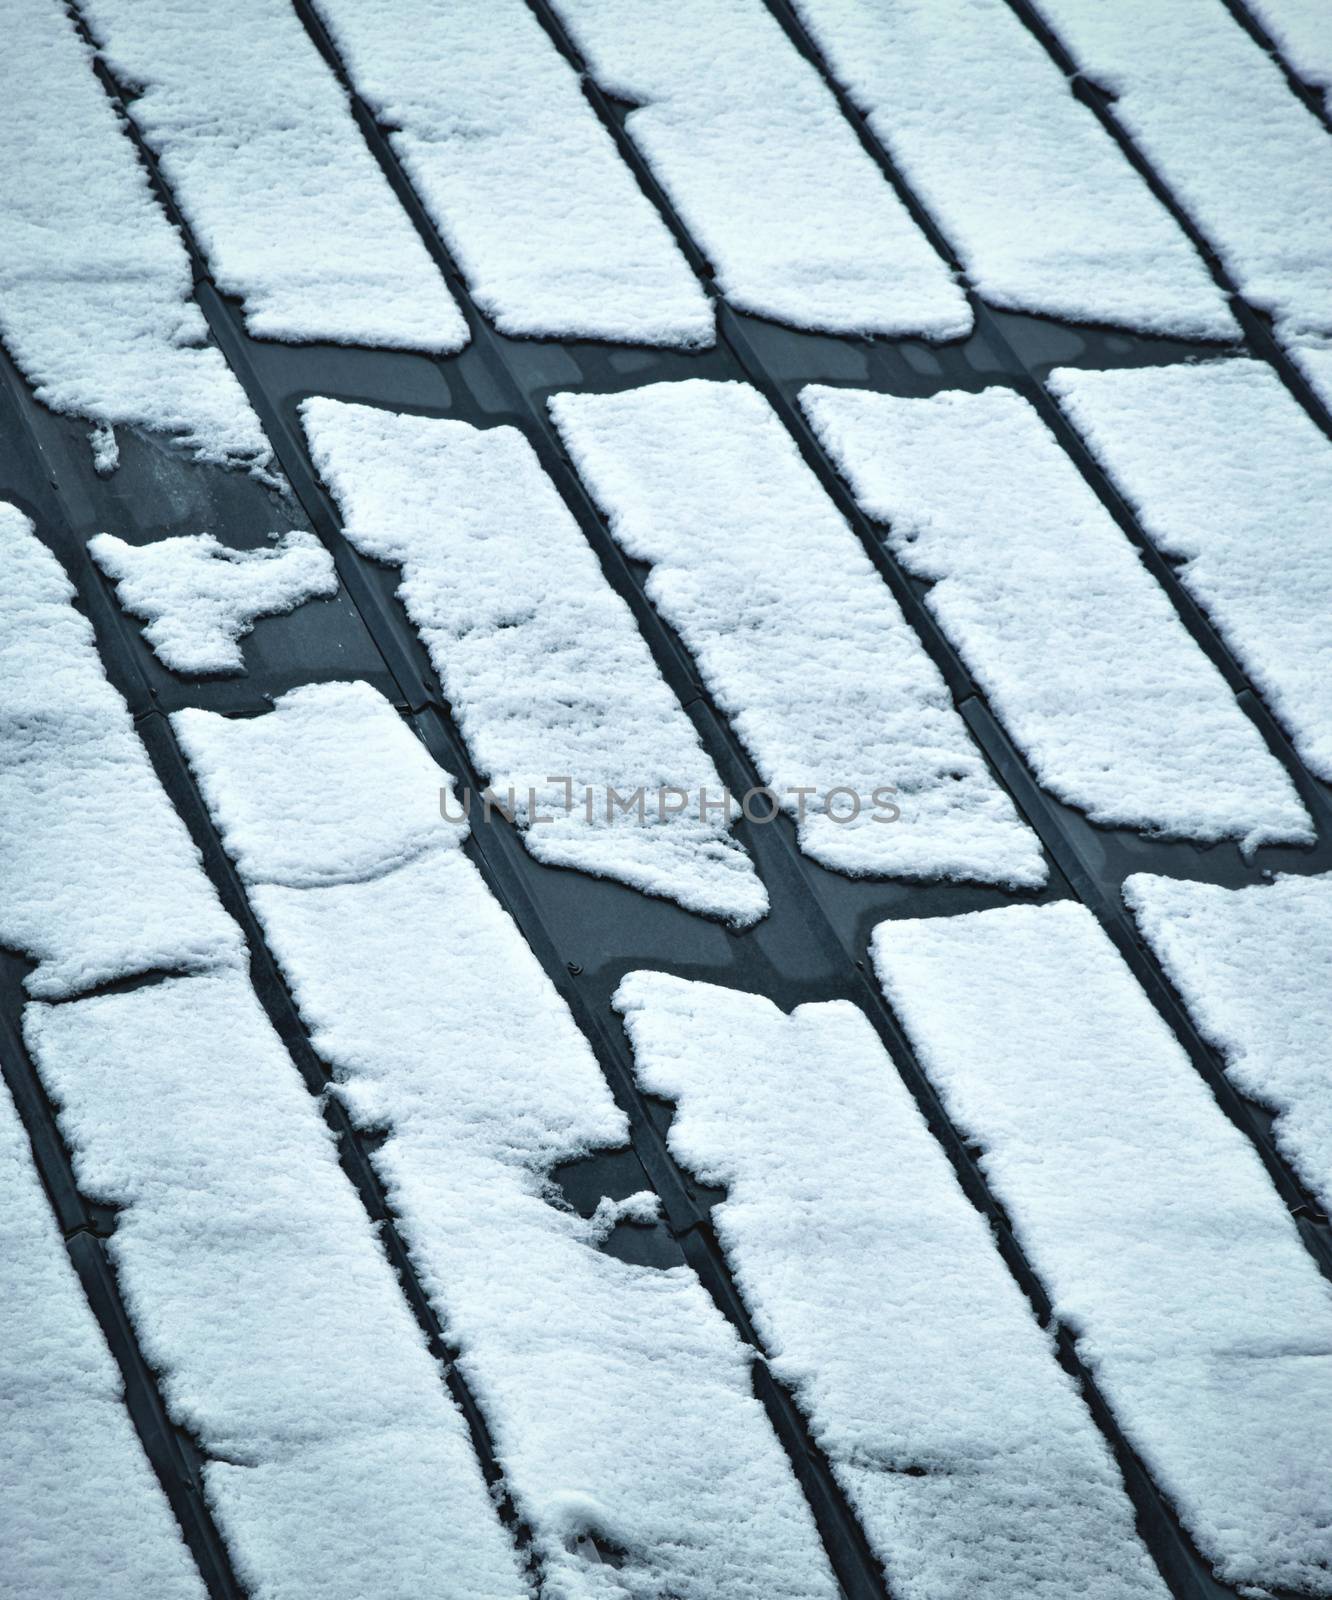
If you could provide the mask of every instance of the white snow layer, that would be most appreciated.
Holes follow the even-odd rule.
[[[1207,841],[1236,837],[1249,847],[1269,841],[1313,842],[1314,830],[1290,780],[1222,677],[1189,635],[1166,595],[1028,401],[1005,387],[912,400],[857,390],[809,386],[800,394],[803,408],[867,514],[886,526],[885,541],[905,570],[931,584],[926,601],[1047,789],[1100,823]]]
[[[374,0],[313,0],[358,92],[380,122],[432,220],[467,278],[475,302],[504,334],[698,346],[714,342],[713,310],[659,214],[641,191],[583,93],[578,79],[522,0]]]
[[[189,0],[81,0],[80,8],[117,78],[142,90],[127,105],[209,263],[217,288],[242,299],[247,328],[256,337],[299,342],[322,341],[455,353],[468,341],[466,323],[444,280],[357,129],[346,95],[287,0],[231,0],[226,6],[197,6]]]
[[[953,707],[946,685],[854,534],[823,490],[765,400],[747,384],[688,380],[606,395],[560,394],[550,402],[551,413],[575,463],[629,557],[653,565],[646,593],[693,654],[698,670],[784,808],[797,817],[801,849],[825,866],[855,875],[968,878],[1014,886],[1040,886],[1047,876],[1039,845],[992,777]],[[887,821],[875,795],[892,785],[901,820]]]
[[[38,965],[24,981],[29,993],[45,999],[62,999],[103,982],[151,969],[192,970],[245,960],[243,941],[200,868],[198,853],[158,781],[123,700],[105,677],[90,623],[73,605],[74,588],[20,511],[0,501],[0,817],[0,943],[32,957]]]
[[[399,717],[382,715],[383,699],[365,682],[343,682],[301,687],[279,698],[272,714],[246,720],[243,748],[245,782],[223,781],[235,761],[236,742],[222,719],[192,707],[173,714],[173,723],[230,853],[247,884],[282,884],[303,888],[363,881],[410,862],[468,830],[452,819],[460,814],[449,775],[435,766]]]
[[[983,1149],[979,1165],[1130,1442],[1174,1503],[1183,1523],[1224,1583],[1332,1596],[1332,1288],[1320,1278],[1255,1151],[1222,1110],[1087,909],[1068,901],[935,919],[880,923],[873,955],[885,990],[956,1126]]]
[[[1075,100],[1062,73],[1003,0],[794,0],[794,6],[833,70],[914,191],[945,232],[978,293],[993,305],[1183,337],[1230,339],[1238,332],[1232,315],[1200,257],[1088,109]]]
[[[183,535],[136,547],[106,532],[89,539],[89,551],[104,574],[116,584],[117,599],[126,611],[148,622],[143,635],[165,665],[182,674],[238,673],[245,669],[239,640],[251,631],[255,619],[290,611],[311,598],[335,596],[339,586],[332,558],[312,533],[295,530],[281,535],[273,547],[244,550],[227,547],[212,535]]]
[[[1305,338],[1301,340],[1288,340],[1285,347],[1288,354],[1312,389],[1315,396],[1327,413],[1332,417],[1332,339]]]
[[[1291,91],[1280,70],[1216,0],[1114,0],[1033,0],[1087,79],[1113,95],[1112,113],[1220,258],[1233,282],[1249,302],[1270,313],[1284,335],[1332,330],[1332,167],[1327,130]]]
[[[527,1591],[489,1497],[465,1428],[338,1158],[333,1138],[242,974],[223,971],[26,1012],[25,1035],[72,1152],[81,1193],[121,1209],[108,1248],[144,1353],[156,1370],[172,1418],[201,1441],[208,1497],[243,1585],[258,1600],[343,1600],[433,1593],[454,1600],[521,1600]]]
[[[701,816],[700,789],[719,803],[723,785],[692,724],[662,678],[625,602],[607,583],[596,557],[522,434],[512,427],[486,428],[315,398],[301,408],[315,463],[340,504],[346,538],[363,554],[402,567],[400,596],[425,643],[473,759],[517,824],[528,850],[540,861],[613,878],[739,925],[752,924],[768,910],[768,897],[745,852],[730,835],[722,806]],[[621,813],[609,799],[609,789],[628,797],[643,787],[643,812]]]
[[[108,1600],[201,1600],[205,1593],[123,1404],[121,1379],[76,1277],[32,1162],[30,1146],[4,1084],[0,1083],[0,1411],[5,1417],[4,1449],[0,1452],[0,1524],[5,1532],[0,1594],[7,1600],[78,1600],[95,1595]]]
[[[736,308],[804,328],[846,333],[916,334],[937,339],[963,337],[973,324],[965,296],[857,137],[815,68],[803,60],[760,0],[731,0],[721,9],[711,0],[642,0],[627,10],[620,0],[553,0],[553,5],[604,92],[633,106],[624,125],[709,262],[720,290]]]
[[[1240,1090],[1275,1113],[1273,1132],[1278,1145],[1325,1210],[1332,1212],[1332,876],[1280,876],[1271,884],[1235,889],[1138,873],[1125,881],[1124,898],[1203,1036],[1224,1056],[1229,1076]]]
[[[358,1124],[388,1134],[374,1158],[417,1267],[459,1353],[459,1367],[479,1403],[520,1516],[531,1529],[546,1592],[557,1600],[638,1600],[667,1593],[679,1600],[831,1600],[836,1591],[805,1503],[750,1386],[749,1355],[689,1269],[630,1266],[594,1248],[602,1227],[558,1205],[548,1178],[554,1165],[626,1140],[626,1124],[566,1006],[462,849],[463,831],[438,822],[435,845],[420,851],[425,812],[444,776],[387,703],[364,684],[295,690],[268,717],[236,721],[195,710],[174,719],[297,1003]],[[615,1562],[590,1562],[576,1542],[586,1533],[620,1553]]]
[[[1050,373],[1049,388],[1137,514],[1142,527],[1177,568],[1179,579],[1205,610],[1286,729],[1310,770],[1332,781],[1332,538],[1327,509],[1332,500],[1332,446],[1266,362],[1231,361],[1103,372],[1069,368]]]
[[[1287,65],[1303,83],[1323,93],[1328,112],[1332,115],[1332,29],[1325,0],[1245,0],[1246,9],[1266,31]]]
[[[263,466],[271,457],[258,420],[218,350],[206,344],[207,326],[192,298],[192,269],[183,244],[151,193],[148,178],[93,69],[92,56],[60,4],[0,0],[0,36],[4,37],[6,103],[0,139],[0,337],[42,404],[98,423],[99,459],[108,470],[114,462],[113,424],[146,428],[176,437],[203,461]]]
[[[672,1151],[701,1179],[729,1190],[711,1215],[776,1375],[793,1389],[900,1600],[1124,1600],[1166,1593],[1134,1531],[1134,1514],[1105,1443],[996,1250],[992,1234],[970,1202],[862,1012],[847,1002],[803,1005],[788,1016],[763,997],[642,970],[625,978],[615,998],[634,1047],[637,1076],[645,1089],[679,1103],[669,1136]]]

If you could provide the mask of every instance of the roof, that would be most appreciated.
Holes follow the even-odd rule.
[[[83,0],[76,13],[0,3],[22,61],[29,151],[0,195],[0,533],[9,572],[0,763],[0,1045],[6,1271],[31,1290],[0,1316],[25,1429],[0,1480],[16,1595],[337,1595],[793,1597],[1332,1594],[1327,994],[1332,992],[1332,567],[1323,533],[1332,460],[1320,230],[1331,215],[1321,65],[1293,0],[1090,8],[1075,0],[770,0],[623,9],[587,0],[246,2],[222,27],[161,0]]]

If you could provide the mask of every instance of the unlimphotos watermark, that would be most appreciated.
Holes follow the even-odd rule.
[[[489,785],[478,796],[485,822],[497,813],[511,823],[520,817],[525,827],[551,823],[579,811],[588,825],[630,822],[638,826],[661,824],[679,816],[696,815],[700,823],[732,821],[742,816],[751,823],[766,824],[782,813],[802,824],[810,814],[821,815],[842,826],[863,821],[885,824],[901,820],[901,810],[895,802],[896,786],[888,784],[876,786],[867,793],[852,785],[836,785],[825,790],[813,785],[789,786],[781,790],[763,784],[736,795],[726,786],[715,792],[667,784],[626,789],[577,783],[569,775],[547,776],[544,787],[529,786],[524,793],[510,784],[502,795]],[[473,808],[472,790],[464,788],[460,802],[450,787],[439,788],[439,812],[447,822],[464,822]]]

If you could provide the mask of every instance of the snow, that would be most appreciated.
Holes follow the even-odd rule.
[[[1012,1600],[1118,1600],[1167,1594],[1134,1531],[1134,1516],[1108,1449],[998,1254],[985,1220],[972,1208],[863,1013],[846,1001],[802,1005],[789,1016],[760,996],[640,970],[625,978],[613,1002],[625,1017],[642,1088],[679,1104],[668,1138],[675,1155],[706,1183],[727,1187],[712,1219],[776,1374],[794,1392],[901,1600]]]
[[[1230,310],[1190,244],[1038,43],[1002,0],[794,0],[794,6],[834,73],[916,194],[951,241],[978,293],[991,305],[1181,337],[1233,339],[1237,332]]]
[[[1251,1145],[1224,1113],[1087,910],[1068,901],[937,919],[880,923],[873,954],[884,989],[956,1126],[982,1149],[980,1166],[1126,1436],[1175,1506],[1186,1528],[1223,1583],[1326,1596],[1332,1589],[1332,1288],[1322,1279]]]
[[[458,1413],[357,1197],[339,1165],[333,1138],[242,974],[224,972],[180,979],[58,1006],[31,1005],[23,1021],[29,1047],[58,1113],[83,1194],[121,1209],[109,1249],[142,1350],[156,1372],[172,1418],[201,1442],[208,1497],[244,1586],[258,1600],[357,1600],[363,1596],[436,1592],[456,1600],[519,1600],[526,1592]]]
[[[225,6],[197,6],[189,0],[81,0],[80,8],[116,78],[142,90],[127,106],[208,261],[217,288],[242,300],[247,328],[254,337],[300,342],[325,341],[451,353],[467,344],[467,325],[446,284],[357,129],[347,97],[286,0],[232,0]]]
[[[458,834],[460,807],[449,775],[437,768],[401,717],[382,715],[383,698],[365,682],[306,685],[278,698],[271,714],[234,723],[192,707],[175,713],[171,719],[209,807],[246,882],[305,888],[364,880],[411,861]],[[229,777],[242,744],[247,782],[239,785]]]
[[[147,177],[92,67],[92,57],[60,4],[0,0],[0,29],[6,52],[6,112],[0,132],[0,338],[42,405],[98,423],[93,440],[102,471],[114,464],[113,424],[149,429],[173,436],[201,460],[263,468],[271,456],[257,418],[218,350],[206,344],[207,326],[192,298],[192,274],[186,250],[150,191]]]
[[[467,278],[475,302],[507,335],[599,339],[648,344],[703,346],[714,342],[713,310],[660,216],[641,191],[582,92],[579,81],[522,0],[489,0],[483,8],[461,0],[313,0],[359,93],[378,120],[432,220]]]
[[[113,429],[108,425],[100,424],[90,432],[90,445],[92,450],[94,470],[101,477],[109,476],[118,468],[120,460],[119,447]]]
[[[1283,335],[1332,330],[1332,170],[1327,130],[1291,91],[1280,70],[1216,0],[1119,0],[1112,6],[1096,0],[1032,0],[1087,78],[1114,97],[1111,112],[1215,251],[1233,282],[1250,303],[1271,314]]]
[[[551,413],[572,457],[628,557],[652,565],[645,592],[692,653],[700,675],[787,811],[798,817],[800,848],[822,865],[854,875],[968,878],[1014,886],[1039,886],[1047,876],[1039,846],[987,769],[952,705],[947,688],[854,534],[826,495],[765,400],[747,384],[686,380],[610,395],[561,394],[551,401]],[[874,793],[895,785],[901,822],[885,821]],[[863,802],[853,821],[848,788]]]
[[[332,559],[313,534],[297,530],[271,537],[277,541],[271,549],[233,550],[209,534],[168,537],[149,545],[134,546],[111,534],[101,533],[89,540],[89,551],[105,575],[114,582],[121,607],[148,623],[143,635],[163,663],[176,672],[187,674],[234,673],[245,671],[239,640],[251,631],[255,619],[290,611],[311,598],[335,596],[339,587]]]
[[[839,333],[919,334],[936,340],[962,337],[972,329],[972,315],[963,293],[854,133],[816,69],[802,59],[760,0],[733,0],[720,10],[711,0],[644,0],[628,13],[619,0],[553,0],[553,5],[602,90],[632,105],[624,125],[712,268],[718,287],[735,308],[803,328]]]
[[[459,1354],[458,1367],[479,1403],[518,1513],[528,1526],[551,1600],[615,1600],[669,1594],[677,1600],[831,1600],[836,1593],[806,1505],[750,1386],[749,1355],[689,1269],[634,1267],[595,1249],[607,1219],[586,1220],[560,1205],[548,1178],[555,1165],[626,1140],[626,1125],[571,1014],[462,848],[462,830],[442,828],[436,846],[409,860],[387,841],[378,874],[347,878],[347,863],[369,869],[361,841],[384,809],[407,818],[439,774],[420,745],[415,767],[365,758],[397,742],[402,724],[389,704],[365,689],[357,699],[322,686],[283,699],[272,716],[238,722],[196,711],[176,718],[286,981],[358,1124],[387,1135],[373,1157],[417,1268]],[[576,1542],[589,1533],[619,1553],[620,1565],[588,1561]],[[280,840],[307,827],[308,859],[294,871]],[[342,838],[328,824],[324,796],[332,784],[345,796]],[[250,823],[268,814],[276,826],[262,848]],[[272,788],[280,759],[290,769]]]
[[[721,808],[701,816],[699,789],[719,800],[723,784],[689,720],[662,678],[626,604],[608,585],[594,554],[521,433],[509,426],[489,429],[318,398],[304,402],[302,413],[316,466],[339,500],[346,538],[364,555],[402,567],[401,600],[420,631],[473,760],[514,817],[526,847],[541,862],[606,876],[741,926],[752,924],[768,910],[767,894],[742,848],[731,836]],[[644,820],[610,810],[607,791],[628,795],[644,787]],[[690,798],[664,795],[672,786]]]
[[[125,704],[103,673],[90,623],[73,605],[74,590],[60,566],[16,507],[0,502],[0,711],[0,944],[28,955],[38,964],[24,981],[29,994],[48,999],[64,998],[95,985],[150,969],[192,970],[244,961],[244,944],[201,870],[199,855],[157,780]]]
[[[1323,92],[1328,111],[1332,115],[1332,33],[1324,0],[1245,0],[1246,9],[1266,31],[1288,66],[1307,85]]]
[[[599,1244],[608,1238],[617,1226],[625,1222],[649,1227],[660,1219],[661,1205],[659,1197],[652,1190],[643,1190],[617,1201],[605,1195],[599,1200],[589,1221],[589,1236]]]
[[[123,1405],[121,1379],[69,1261],[34,1167],[28,1142],[4,1085],[0,1082],[0,1257],[5,1289],[0,1299],[0,1407],[5,1417],[5,1449],[0,1455],[0,1522],[4,1529],[4,1574],[0,1589],[13,1600],[63,1600],[95,1594],[107,1600],[203,1600],[205,1592]]]
[[[1307,338],[1302,340],[1291,340],[1286,343],[1287,353],[1310,386],[1325,412],[1332,416],[1332,340]]]
[[[1239,1089],[1275,1113],[1274,1136],[1280,1149],[1324,1209],[1332,1213],[1332,876],[1279,876],[1271,883],[1237,890],[1139,873],[1126,880],[1123,893],[1140,929],[1183,998],[1199,1031],[1224,1056],[1227,1072]]]
[[[1332,547],[1325,510],[1332,499],[1332,446],[1265,362],[1233,361],[1106,372],[1060,369],[1051,374],[1048,385],[1161,550],[1177,567],[1181,582],[1205,610],[1290,735],[1305,764],[1319,776],[1332,781],[1332,644],[1327,629],[1332,610]]]
[[[1248,848],[1270,841],[1314,842],[1313,826],[1289,779],[1221,676],[1188,634],[1165,593],[1027,400],[1008,388],[945,392],[925,400],[811,385],[800,396],[812,425],[868,515],[884,525],[887,546],[908,573],[931,584],[926,601],[1045,787],[1101,824],[1208,842],[1235,837]]]

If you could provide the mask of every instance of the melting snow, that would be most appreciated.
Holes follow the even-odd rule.
[[[1235,890],[1139,873],[1126,881],[1123,894],[1146,938],[1179,991],[1201,1033],[1225,1056],[1228,1073],[1239,1089],[1275,1112],[1274,1139],[1326,1211],[1332,1212],[1332,876],[1280,876],[1273,883]]]
[[[1224,1583],[1332,1596],[1332,1291],[1309,1256],[1255,1151],[1222,1110],[1087,909],[1069,901],[934,919],[880,923],[873,954],[885,990],[956,1125],[984,1149],[979,1165],[1125,1432]]]
[[[60,5],[37,0],[0,0],[0,34],[4,38],[6,104],[0,139],[0,337],[43,405],[97,422],[94,444],[99,470],[112,470],[116,456],[111,424],[155,430],[177,438],[201,460],[263,467],[271,457],[257,418],[218,350],[206,344],[207,326],[192,298],[191,266],[185,247],[150,191],[148,177],[93,70],[93,57]]]
[[[364,684],[310,687],[283,698],[272,716],[240,722],[193,710],[174,719],[298,1004],[358,1123],[388,1133],[374,1159],[430,1294],[460,1351],[459,1367],[480,1404],[519,1513],[532,1531],[548,1594],[568,1600],[671,1594],[681,1600],[831,1600],[837,1590],[790,1469],[750,1388],[749,1355],[687,1267],[662,1271],[626,1264],[595,1249],[602,1227],[554,1204],[548,1174],[560,1162],[625,1141],[626,1123],[569,1011],[462,848],[463,831],[440,822],[435,846],[419,852],[420,796],[434,794],[444,777],[387,703]],[[589,1563],[576,1544],[587,1533],[620,1553],[617,1562]],[[341,836],[323,800],[340,793]]]
[[[89,549],[101,570],[116,584],[117,598],[124,609],[148,623],[143,635],[166,666],[183,674],[238,673],[245,669],[239,640],[250,632],[256,618],[288,612],[311,598],[335,596],[338,583],[332,559],[313,534],[297,530],[283,534],[272,548],[232,549],[210,535],[183,535],[136,547],[106,532],[89,540]]]
[[[1094,1600],[1163,1600],[1166,1593],[1134,1531],[1133,1514],[1109,1451],[998,1254],[989,1228],[967,1199],[863,1013],[847,1002],[803,1005],[788,1016],[763,997],[642,970],[625,978],[615,998],[634,1046],[637,1075],[645,1090],[677,1101],[670,1148],[702,1180],[729,1190],[711,1216],[777,1375],[792,1387],[901,1600]]]
[[[931,583],[926,602],[1025,753],[1042,785],[1098,822],[1207,841],[1236,837],[1248,846],[1274,841],[1313,842],[1313,826],[1290,781],[1224,680],[1188,634],[1167,597],[1030,404],[1006,387],[909,400],[865,391],[813,387],[802,390],[802,405],[868,515],[887,525],[885,540],[907,572]]]
[[[938,340],[969,333],[973,319],[963,293],[849,126],[816,69],[800,57],[762,1],[658,0],[628,9],[618,0],[554,0],[553,4],[605,93],[633,105],[625,125],[712,267],[719,289],[736,308],[801,327],[836,332],[919,334]]]
[[[992,305],[1182,337],[1230,339],[1238,333],[1233,317],[1200,258],[1052,61],[1003,0],[794,0],[794,5],[838,77],[917,195],[943,228],[977,291]]]
[[[748,385],[690,380],[610,395],[561,394],[551,402],[551,413],[581,474],[609,518],[613,534],[630,557],[653,565],[646,593],[690,649],[702,677],[786,810],[798,816],[801,849],[825,866],[856,875],[970,878],[1016,886],[1040,885],[1046,876],[1040,849],[972,744],[944,683],[857,539],[822,489],[767,402]],[[902,821],[875,821],[889,812],[871,799],[892,785]],[[837,789],[853,791],[862,807],[853,821],[845,792],[828,804]]]

